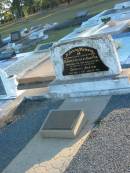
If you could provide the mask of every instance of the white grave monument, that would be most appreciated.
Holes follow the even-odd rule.
[[[0,70],[0,99],[7,99],[16,98],[17,94],[17,83],[15,78],[17,77],[14,76],[8,77],[6,73],[1,69]]]
[[[50,84],[49,89],[51,94],[57,97],[71,97],[99,95],[110,94],[130,91],[129,76],[122,71],[117,52],[113,40],[111,36],[96,36],[94,37],[88,37],[76,38],[68,41],[63,39],[57,43],[56,42],[52,48],[52,60],[55,68],[56,80]]]

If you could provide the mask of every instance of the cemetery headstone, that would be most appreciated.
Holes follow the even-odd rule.
[[[51,57],[55,68],[56,80],[51,83],[49,87],[50,93],[57,97],[75,97],[80,96],[109,94],[112,92],[117,91],[117,93],[124,87],[128,89],[130,86],[128,80],[128,76],[121,76],[122,71],[119,59],[116,48],[113,41],[112,37],[107,35],[102,36],[84,37],[79,37],[67,40],[63,39],[54,45],[51,50]]]
[[[52,52],[52,61],[53,59],[56,75],[57,80],[74,79],[96,77],[102,77],[120,74],[121,70],[121,68],[116,49],[112,40],[113,39],[108,36],[100,36],[102,37],[84,38],[67,41],[63,41],[53,45]]]
[[[2,70],[0,68],[0,99],[6,99],[15,98],[17,95],[17,83],[15,78],[17,77],[13,76],[8,77],[6,73]]]
[[[21,35],[20,31],[14,31],[16,32],[12,32],[11,35],[11,42],[16,42],[20,40],[21,39]]]
[[[0,61],[7,60],[8,60],[16,56],[16,54],[14,50],[12,49],[13,50],[9,49],[11,50],[1,51],[0,54]]]

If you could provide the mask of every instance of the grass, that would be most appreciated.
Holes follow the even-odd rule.
[[[25,27],[30,28],[32,25],[43,24],[55,22],[59,22],[60,23],[67,19],[73,18],[77,12],[83,10],[87,10],[91,13],[97,13],[103,10],[113,7],[114,4],[119,2],[123,2],[125,0],[85,0],[84,2],[75,4],[75,5],[68,6],[62,7],[62,6],[52,10],[50,10],[44,14],[40,14],[31,16],[30,18],[26,19],[23,21],[7,25],[0,26],[0,33],[4,36],[6,36],[11,32]]]
[[[54,42],[62,38],[69,33],[72,32],[75,27],[68,27],[70,28],[66,28],[61,30],[50,32],[49,37],[48,39],[40,42],[39,44],[42,44],[47,43]],[[30,47],[24,50],[24,52],[26,52],[34,50],[36,46],[31,46],[33,47]]]
[[[7,36],[8,35],[13,31],[15,31],[26,27],[29,28],[32,26],[38,25],[39,24],[43,24],[57,22],[61,23],[62,22],[66,20],[74,17],[78,11],[85,10],[86,10],[91,14],[99,13],[100,12],[106,9],[111,8],[117,3],[127,1],[125,0],[85,0],[79,3],[74,3],[71,5],[62,5],[52,10],[45,11],[41,14],[33,15],[28,18],[23,20],[23,21],[10,24],[2,25],[0,27],[0,32],[3,37]],[[56,41],[73,30],[72,26],[71,28],[69,28],[54,32],[49,35],[49,39],[46,42]]]

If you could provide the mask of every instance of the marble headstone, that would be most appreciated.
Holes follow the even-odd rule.
[[[102,36],[81,37],[76,37],[72,39],[66,40],[62,39],[52,47],[51,51],[51,55],[52,61],[54,65],[56,77],[56,80],[52,82],[49,86],[49,92],[55,97],[77,97],[88,96],[112,94],[117,94],[126,92],[130,92],[129,72],[128,74],[122,70],[117,52],[114,42],[111,36],[104,35]]]
[[[86,78],[103,77],[108,76],[117,75],[121,73],[121,68],[117,52],[112,39],[110,36],[100,36],[102,37],[81,38],[75,39],[71,41],[69,39],[69,42],[64,41],[60,43],[55,44],[52,49],[52,60],[54,64],[56,76],[57,81],[58,80],[62,80],[75,79]]]

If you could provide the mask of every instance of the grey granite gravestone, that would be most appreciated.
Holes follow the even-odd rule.
[[[1,78],[0,76],[0,95],[6,95],[6,92]]]
[[[14,31],[16,32],[12,32],[11,35],[11,42],[15,42],[20,40],[21,39],[21,35],[20,31]]]
[[[85,113],[80,110],[53,110],[48,114],[47,118],[43,124],[43,125],[40,131],[43,137],[49,137],[66,138],[72,138],[76,137],[79,133],[81,129],[82,129],[86,122],[86,118],[84,114]]]

